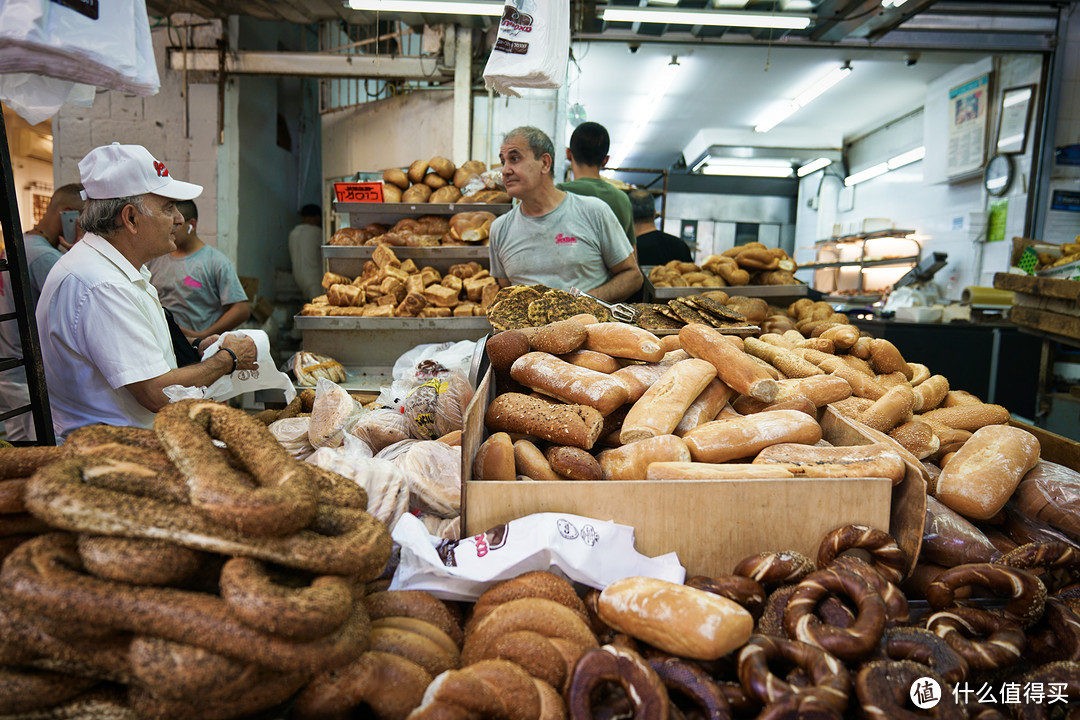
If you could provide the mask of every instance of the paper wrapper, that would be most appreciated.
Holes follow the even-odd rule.
[[[681,584],[685,578],[685,570],[673,552],[652,559],[634,550],[634,527],[563,513],[536,513],[495,527],[482,534],[458,540],[445,540],[429,535],[421,520],[405,514],[393,529],[392,537],[401,547],[400,563],[390,586],[390,590],[424,590],[444,600],[474,601],[492,584],[534,570],[552,571],[574,582],[601,589],[617,579],[634,576],[646,576]]]

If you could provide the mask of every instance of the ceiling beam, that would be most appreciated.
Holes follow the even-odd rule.
[[[848,3],[844,9],[831,19],[825,21],[819,12],[818,21],[810,35],[811,39],[821,42],[834,42],[846,38],[859,28],[868,23],[876,16],[884,12],[881,5],[881,0],[859,0],[853,3]]]
[[[451,73],[439,71],[433,58],[424,59],[412,57],[389,58],[385,56],[325,54],[315,53],[239,51],[227,53],[225,57],[225,71],[230,74],[243,74],[356,78],[375,78],[429,81],[447,80],[453,77]],[[217,72],[219,61],[218,50],[188,49],[185,54],[178,48],[169,47],[167,51],[167,67],[172,70],[203,71]]]

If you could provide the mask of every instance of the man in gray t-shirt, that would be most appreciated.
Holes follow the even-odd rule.
[[[198,211],[193,201],[178,201],[177,208],[185,220],[175,231],[176,250],[150,260],[146,264],[151,273],[151,283],[157,290],[162,306],[171,312],[185,336],[192,338],[200,338],[223,333],[236,328],[250,317],[250,308],[246,294],[232,264],[225,255],[214,247],[206,245],[197,235]]]
[[[560,289],[576,287],[604,301],[615,302],[625,299],[642,286],[642,277],[628,239],[611,209],[600,199],[567,193],[555,187],[553,172],[554,147],[549,137],[537,128],[525,126],[514,129],[506,135],[500,148],[504,184],[509,195],[519,201],[511,211],[495,220],[490,231],[491,275],[504,287],[514,284],[541,284]]]

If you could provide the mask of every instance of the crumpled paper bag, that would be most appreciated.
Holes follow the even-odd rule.
[[[575,582],[601,589],[617,579],[634,576],[647,576],[681,584],[685,577],[685,571],[674,552],[651,559],[634,550],[634,527],[565,513],[535,513],[493,528],[482,534],[457,540],[445,540],[429,535],[423,523],[411,514],[403,515],[393,529],[392,537],[401,547],[400,562],[391,582],[390,590],[424,590],[444,600],[474,601],[492,584],[534,570],[551,571]]]

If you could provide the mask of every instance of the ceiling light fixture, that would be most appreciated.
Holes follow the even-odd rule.
[[[741,161],[737,159],[724,159],[714,163],[710,161],[702,167],[701,173],[707,175],[717,175],[786,178],[792,175],[793,169],[789,161],[773,160]]]
[[[499,2],[464,1],[450,0],[349,0],[348,5],[352,10],[375,11],[394,13],[415,13],[438,14],[499,16],[503,14],[504,4]]]
[[[820,157],[798,168],[797,172],[797,176],[801,178],[827,166],[831,165],[833,161],[830,158]]]
[[[890,7],[899,7],[905,4],[908,0],[882,0],[882,6],[887,8]]]
[[[849,187],[884,174],[889,170],[887,162],[883,162],[849,176],[844,181],[844,185]]]
[[[925,156],[925,147],[921,146],[914,149],[898,155],[888,160],[887,165],[889,170],[894,170],[923,159]]]
[[[812,83],[803,90],[792,100],[782,107],[768,114],[759,121],[754,130],[762,133],[767,132],[837,84],[852,72],[850,61],[845,61],[843,65],[830,71]]]
[[[623,142],[619,146],[617,151],[612,153],[607,167],[617,168],[623,163],[628,153],[635,145],[656,111],[662,97],[667,92],[672,81],[681,64],[672,55],[672,61],[661,67],[657,74],[649,94],[633,116],[637,118]]]
[[[640,7],[609,7],[603,10],[602,19],[606,22],[637,22],[710,26],[767,28],[778,29],[806,29],[814,18],[804,15],[758,14],[753,13],[719,12],[703,10],[687,10]]]

